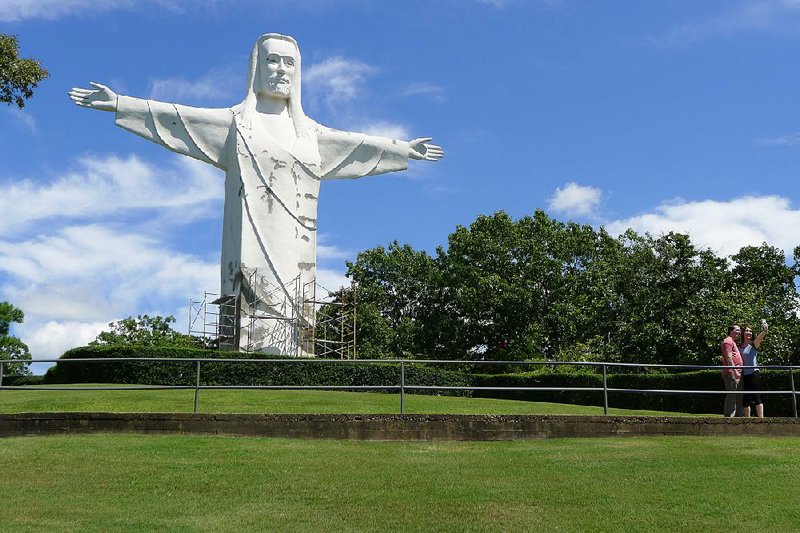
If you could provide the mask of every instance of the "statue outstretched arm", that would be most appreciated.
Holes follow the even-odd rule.
[[[358,133],[344,132],[323,127],[319,133],[318,142],[322,166],[322,179],[358,178],[366,176],[404,170],[408,167],[408,158],[430,161],[436,161],[442,157],[444,152],[438,145],[428,144],[429,138],[414,139],[410,142]]]
[[[230,134],[233,117],[232,109],[212,109],[198,108],[135,98],[119,95],[106,86],[92,82],[93,89],[73,88],[68,95],[78,106],[106,111],[114,111],[116,115],[115,123],[119,126],[182,155],[186,155],[224,169],[226,165],[225,157],[225,146]]]

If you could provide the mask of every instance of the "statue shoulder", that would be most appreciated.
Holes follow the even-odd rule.
[[[318,137],[325,134],[330,131],[334,131],[332,129],[311,119],[312,118],[305,117],[307,131],[308,131],[314,134]]]
[[[185,120],[190,120],[191,122],[198,123],[220,125],[230,125],[235,115],[235,107],[223,108],[202,108],[178,104],[174,104],[175,108],[180,116]]]
[[[341,130],[314,122],[316,134],[320,139],[339,140],[344,140],[349,139],[352,141],[356,141],[360,142],[366,135],[362,133]]]

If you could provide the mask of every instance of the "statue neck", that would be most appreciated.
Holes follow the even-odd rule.
[[[259,95],[256,102],[257,121],[259,122],[264,133],[287,152],[291,152],[297,140],[297,135],[288,107],[288,99],[282,98],[277,98],[267,95]]]
[[[278,98],[268,95],[259,94],[257,97],[256,111],[260,113],[270,115],[277,115],[289,117],[288,99],[284,98]]]

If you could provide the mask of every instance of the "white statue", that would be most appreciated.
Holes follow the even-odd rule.
[[[296,298],[290,286],[298,280],[301,285],[315,279],[317,206],[321,179],[354,178],[407,169],[408,158],[435,162],[443,156],[443,150],[425,138],[403,141],[334,130],[321,125],[305,115],[301,103],[301,57],[296,41],[291,37],[278,34],[265,34],[258,39],[251,53],[246,96],[241,103],[231,108],[215,109],[197,108],[118,95],[106,86],[91,82],[93,89],[73,88],[68,95],[78,106],[115,112],[117,125],[176,152],[211,164],[226,171],[221,267],[221,291],[223,295],[241,296],[259,289],[248,284],[254,273],[268,286],[279,287],[288,299]],[[272,338],[253,348],[272,352],[295,353],[297,338],[278,340],[261,332],[259,339]],[[238,338],[236,345],[243,347],[254,340]]]

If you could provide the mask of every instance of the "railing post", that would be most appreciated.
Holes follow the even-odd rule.
[[[405,363],[401,361],[400,368],[400,414],[403,415],[405,410],[404,408],[405,382]]]
[[[605,364],[602,365],[603,372],[603,376],[604,408],[604,415],[608,416],[608,399],[607,376],[607,369]]]
[[[194,396],[194,408],[193,410],[194,414],[198,414],[198,400],[200,381],[200,368],[201,364],[199,359],[196,362],[196,378]]]
[[[790,367],[790,378],[792,394],[792,398],[793,414],[794,418],[798,417],[797,403],[797,399],[795,386],[794,375],[794,367]]]

